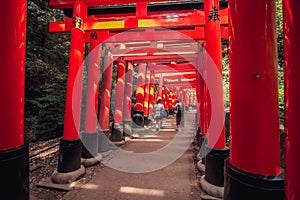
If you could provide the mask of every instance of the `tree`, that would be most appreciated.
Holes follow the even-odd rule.
[[[63,126],[64,107],[65,99],[65,94],[67,78],[67,71],[69,48],[70,43],[69,34],[58,35],[49,33],[48,30],[48,22],[63,19],[64,15],[61,11],[51,9],[45,1],[39,0],[28,0],[27,35],[26,69],[25,102],[25,132],[29,141],[32,141],[51,138],[61,135]]]

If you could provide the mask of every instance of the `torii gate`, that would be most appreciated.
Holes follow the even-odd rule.
[[[250,199],[259,197],[277,199],[283,199],[281,180],[276,177],[279,173],[278,162],[278,137],[270,132],[276,132],[276,123],[268,122],[257,127],[256,123],[269,117],[277,121],[277,115],[271,115],[276,109],[276,103],[267,106],[267,115],[259,116],[263,98],[267,97],[276,102],[273,88],[266,86],[277,85],[274,77],[267,80],[273,82],[268,85],[265,80],[265,74],[260,72],[267,71],[273,73],[276,65],[275,48],[274,2],[270,0],[260,0],[248,1],[229,0],[230,14],[229,20],[231,27],[230,35],[232,40],[230,52],[232,73],[231,78],[238,78],[231,81],[233,99],[232,104],[234,115],[231,122],[233,128],[232,137],[234,141],[231,142],[232,155],[226,165],[225,199]],[[12,199],[29,199],[28,172],[28,148],[24,143],[24,67],[26,16],[26,0],[11,0],[9,1],[1,1],[0,12],[0,27],[7,27],[1,31],[0,42],[5,49],[1,47],[0,80],[1,93],[6,95],[0,102],[1,113],[0,124],[1,135],[0,144],[0,156],[1,194]],[[287,142],[286,163],[288,171],[286,178],[286,199],[291,200],[300,198],[299,183],[299,155],[297,151],[300,141],[299,135],[297,131],[298,121],[297,115],[300,111],[298,87],[299,63],[298,55],[300,43],[294,36],[300,34],[299,18],[300,2],[296,0],[284,0],[284,5],[286,30],[285,50],[287,94],[287,121],[288,125],[287,129],[288,137]],[[71,0],[54,0],[50,2],[53,7],[60,8],[74,8],[75,15],[85,20],[87,13],[86,6],[110,5],[112,1],[104,0],[89,0],[78,2]],[[239,90],[240,86],[244,88],[256,86],[252,84],[258,80],[265,86],[256,89],[262,92],[260,96],[261,101],[252,96],[247,96],[250,103],[248,108],[253,110],[256,114],[244,119],[240,122],[241,117],[249,114],[244,110],[244,106],[241,102],[244,90]],[[74,55],[74,50],[82,50],[84,41],[83,36],[84,31],[79,26],[78,21],[71,30],[72,36],[71,56]],[[249,139],[244,136],[255,134],[257,140],[252,141],[251,148],[258,152],[257,157],[252,157],[251,152],[247,153],[247,146]],[[83,54],[81,52],[74,61],[70,60],[70,74],[77,71],[76,63],[80,63]],[[245,60],[249,61],[249,69],[257,65],[257,71],[244,71],[238,66],[243,66]],[[137,0],[121,0],[115,3],[130,3],[143,2]],[[261,188],[248,188],[255,185],[254,179],[260,183]],[[252,79],[243,80],[244,75],[255,75]],[[267,70],[266,62],[271,62],[272,69]],[[249,39],[248,35],[255,39],[255,42],[246,43]],[[271,53],[261,58],[262,53],[268,52],[271,48]],[[78,139],[73,135],[68,135],[67,139]],[[275,177],[276,184],[268,183]],[[73,154],[78,153],[74,149],[69,149]],[[263,136],[268,140],[258,141]],[[72,83],[72,76],[69,76],[69,83]],[[252,123],[247,127],[249,118]],[[165,0],[152,0],[152,2],[161,1]],[[248,19],[246,24],[242,19]],[[264,152],[266,145],[268,153]],[[259,58],[258,63],[254,56]],[[247,57],[249,53],[253,57]],[[242,184],[244,180],[248,184]],[[266,183],[270,187],[264,187]],[[244,162],[248,159],[250,163]],[[261,45],[259,49],[256,45]],[[15,59],[16,55],[20,59]],[[9,26],[5,26],[8,22]]]
[[[190,35],[195,37],[191,39],[202,40],[203,38],[204,29],[202,28],[202,34],[196,34],[201,28],[207,24],[205,17],[205,12],[199,10],[195,10],[181,15],[182,10],[178,13],[179,17],[166,18],[156,15],[161,13],[151,13],[147,11],[147,4],[136,2],[136,11],[135,16],[126,15],[118,16],[117,20],[107,16],[99,14],[88,16],[87,6],[104,5],[97,1],[89,1],[85,2],[69,1],[65,2],[55,1],[50,1],[50,5],[55,8],[73,8],[73,19],[67,18],[62,22],[56,22],[50,23],[49,30],[52,32],[56,32],[71,31],[71,44],[77,43],[73,46],[71,45],[70,64],[71,69],[74,61],[72,52],[81,52],[82,56],[84,43],[92,39],[96,40],[99,43],[107,38],[100,38],[105,35],[94,33],[96,31],[107,30],[105,31],[114,30],[119,31],[138,28],[141,29],[176,28],[179,32],[181,28],[191,27]],[[72,116],[70,116],[72,105],[74,106],[71,99],[74,98],[73,89],[73,83],[75,79],[74,74],[78,73],[79,66],[75,65],[73,68],[78,70],[69,74],[67,95],[66,102],[66,121],[71,123],[65,123],[64,136],[64,141],[73,140],[75,139],[79,141],[79,136],[75,129],[79,127],[79,124],[74,124]],[[163,55],[165,52],[150,52],[152,53],[147,52],[145,56],[135,56],[135,58],[123,55],[124,59],[128,58],[132,60],[144,60],[148,59],[154,61],[158,56],[162,60],[170,59],[173,54],[169,55]],[[219,43],[219,47],[221,46],[221,31],[226,37],[227,25],[227,9],[223,9],[217,17],[223,28],[219,25],[219,31],[215,34],[220,34]],[[125,71],[125,63],[118,66],[123,66],[121,71],[118,70],[117,96],[124,94],[123,88],[119,84],[125,81],[121,79]],[[116,105],[116,110],[119,114],[115,116],[116,125],[120,123],[120,116],[122,103],[117,100]],[[137,105],[136,110],[140,112],[144,112],[143,106],[144,104],[137,96]],[[121,139],[121,135],[120,130],[112,134],[112,141],[118,141]],[[63,172],[64,168],[68,168],[69,163],[62,161],[57,172]],[[221,134],[222,145],[216,146],[217,148],[221,148],[225,147],[225,141],[224,130]],[[90,141],[96,141],[96,128],[94,124],[93,131],[86,135],[94,135]],[[75,121],[79,122],[80,112],[78,112],[75,117]],[[146,35],[149,38],[144,38],[142,39],[153,40],[153,36]],[[219,51],[219,55],[221,55],[221,49],[217,48],[216,51]],[[79,107],[79,102],[76,103],[74,107]],[[191,55],[192,56],[197,57],[197,52]],[[84,36],[86,32],[91,34]],[[78,94],[77,98],[79,99],[81,94]],[[215,147],[212,143],[210,147]],[[79,64],[84,60],[78,61]],[[215,45],[215,43],[211,43],[211,45]],[[220,95],[220,99],[222,99],[222,95]],[[77,162],[77,164],[77,170],[79,167]],[[140,99],[143,100],[144,96]],[[68,120],[70,117],[71,121]],[[149,33],[149,31],[144,32]]]

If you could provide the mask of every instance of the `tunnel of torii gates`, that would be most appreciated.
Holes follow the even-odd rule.
[[[147,122],[146,117],[151,114],[154,101],[160,96],[166,109],[171,109],[180,97],[185,105],[196,102],[192,94],[196,94],[199,145],[206,139],[206,150],[210,150],[205,159],[205,181],[215,187],[224,187],[224,199],[300,199],[300,160],[297,148],[300,144],[300,135],[297,129],[297,115],[300,111],[300,98],[299,91],[300,61],[297,57],[300,51],[300,20],[300,0],[283,0],[284,15],[285,103],[286,112],[285,123],[285,169],[280,169],[280,161],[276,42],[275,27],[275,4],[273,0],[257,0],[247,1],[231,0],[220,3],[216,0],[207,0],[199,2],[172,2],[155,4],[149,2],[167,2],[163,0],[142,1],[136,0],[121,0],[117,1],[99,0],[76,1],[72,0],[49,0],[50,6],[57,9],[63,9],[68,16],[63,22],[51,22],[49,26],[50,32],[71,32],[71,41],[64,129],[60,150],[58,169],[52,176],[52,182],[63,183],[74,180],[84,172],[84,168],[81,164],[81,156],[86,165],[98,156],[105,147],[103,139],[109,130],[109,112],[113,62],[117,63],[117,80],[116,95],[125,97],[115,99],[114,124],[110,139],[115,142],[120,142],[133,120],[142,124]],[[29,199],[29,161],[28,145],[24,143],[24,77],[26,37],[26,16],[27,4],[26,0],[5,0],[0,2],[0,27],[6,27],[0,31],[0,82],[1,94],[5,94],[0,101],[0,151],[1,195],[16,199]],[[210,126],[213,107],[223,114],[223,98],[220,88],[214,88],[219,104],[212,107],[212,93],[208,92],[206,81],[210,74],[203,55],[207,52],[221,74],[222,62],[221,38],[229,38],[230,76],[230,151],[226,148],[224,130],[214,144],[211,139],[216,134]],[[82,76],[81,66],[84,60],[84,51],[86,43],[90,43],[90,51],[94,50],[98,52],[88,65],[88,78],[85,131],[80,135],[79,131],[81,90],[73,90],[75,86],[81,88],[81,83],[75,85],[76,75]],[[102,75],[102,89],[99,118],[94,113],[98,106],[97,100],[100,57],[108,64]],[[131,114],[133,67],[137,68],[138,76],[134,114]],[[194,42],[180,40],[175,34],[169,34],[171,29],[190,37]],[[119,32],[136,29],[140,32],[127,32],[121,37],[113,37]],[[81,144],[80,137],[83,142],[90,142],[91,150],[87,151]],[[158,92],[154,95],[154,84],[156,78],[158,83]],[[121,48],[126,49],[118,55],[113,52]],[[122,125],[127,124],[123,134]],[[104,43],[103,48],[99,48],[100,43]],[[200,49],[203,44],[205,51]],[[97,119],[100,124],[97,128]]]

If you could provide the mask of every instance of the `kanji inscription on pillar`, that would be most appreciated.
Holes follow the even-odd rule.
[[[73,18],[72,23],[73,27],[81,29],[82,27],[82,20],[77,14],[77,16]]]
[[[215,7],[217,6],[213,6],[211,10],[210,11],[210,15],[208,17],[208,22],[212,20],[213,22],[220,21],[219,14],[219,10]]]

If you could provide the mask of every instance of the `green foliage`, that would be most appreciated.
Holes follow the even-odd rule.
[[[278,54],[278,71],[279,91],[279,103],[280,121],[282,125],[284,122],[284,57],[283,38],[283,17],[282,0],[276,0],[276,14],[277,34]]]
[[[63,19],[64,15],[61,11],[51,9],[48,5],[46,1],[38,0],[28,0],[27,35],[26,69],[25,102],[25,132],[29,141],[41,140],[59,136],[62,134],[64,113],[65,98],[65,94],[67,79],[67,70],[70,41],[68,34],[52,34],[48,32],[48,22]]]
[[[229,58],[227,53],[223,58],[222,63],[223,67],[223,71],[222,76],[223,74],[223,90],[224,106],[225,108],[229,107],[230,101],[229,84]]]

